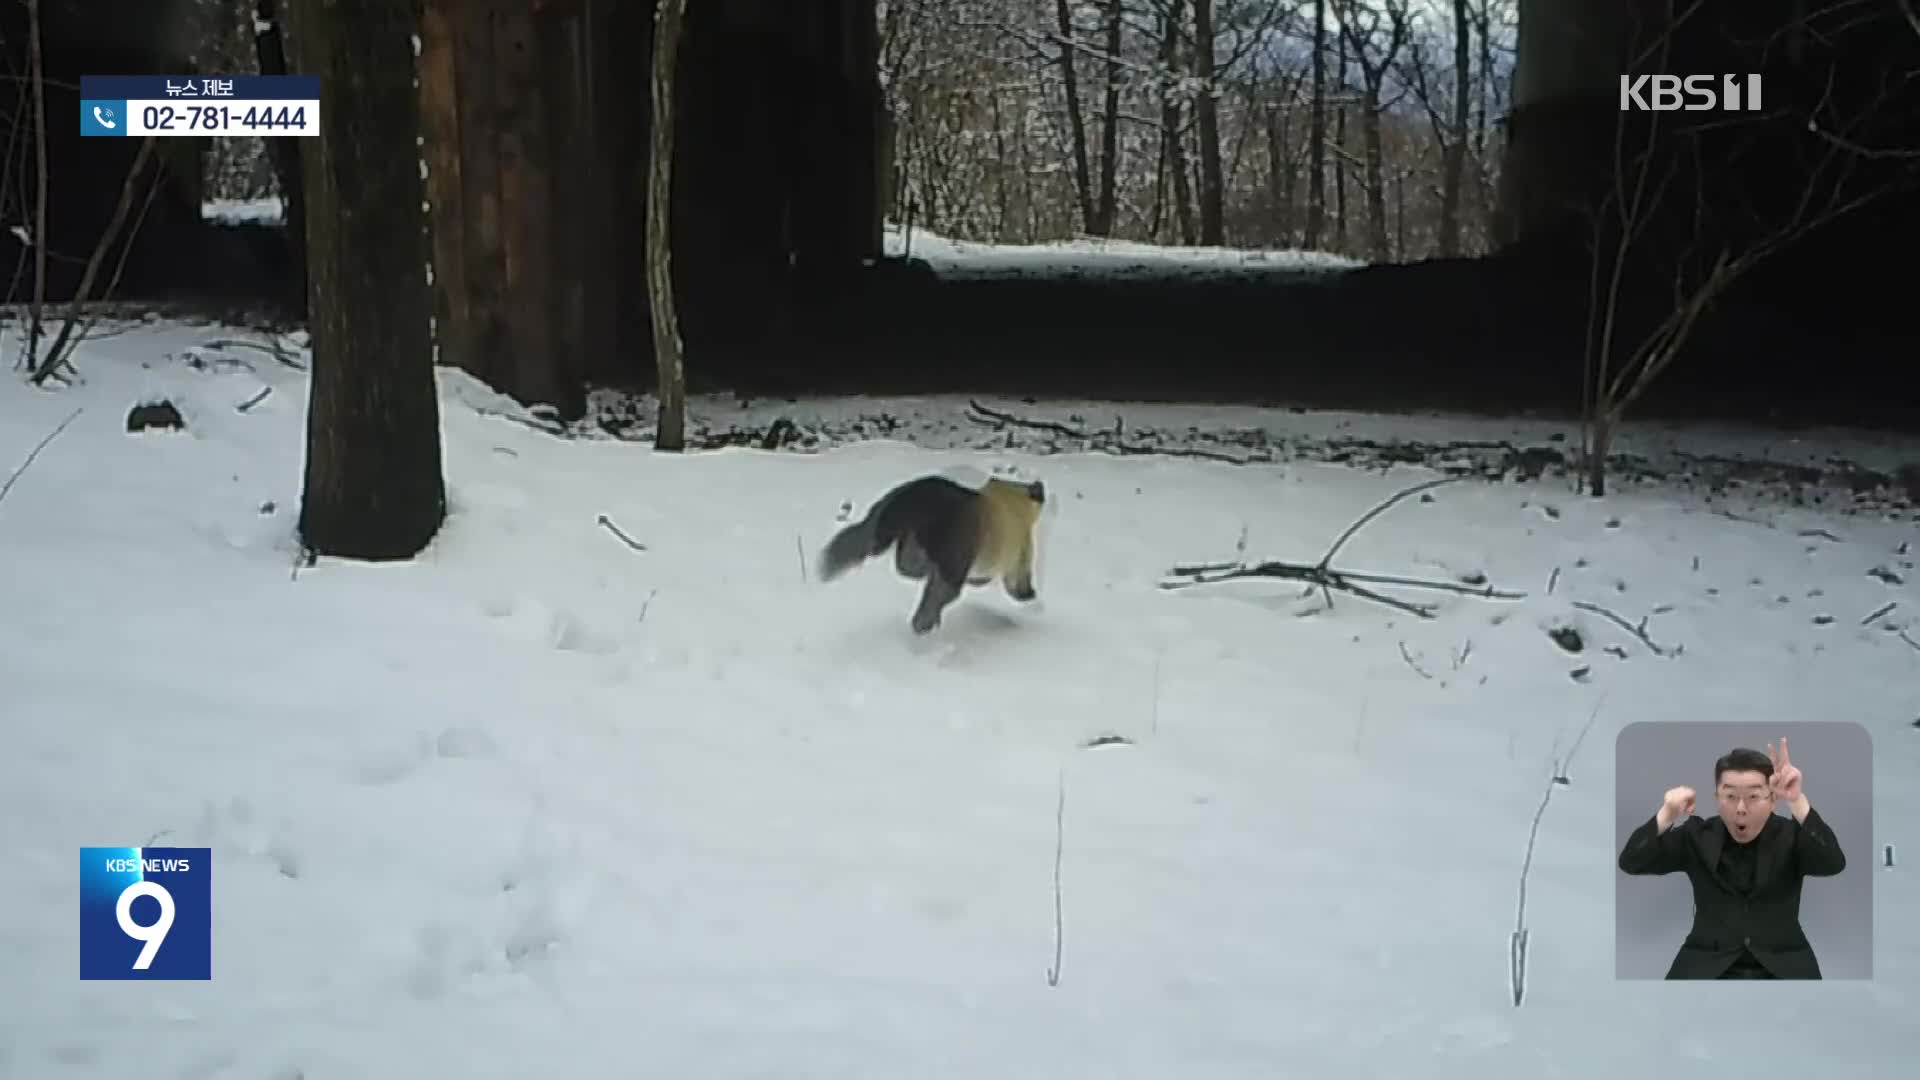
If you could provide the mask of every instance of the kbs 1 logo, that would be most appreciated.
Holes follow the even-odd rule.
[[[1743,75],[1659,75],[1619,76],[1619,110],[1624,111],[1760,111],[1762,107],[1762,76],[1758,73]]]
[[[80,979],[85,980],[210,980],[211,848],[85,847],[79,850]]]

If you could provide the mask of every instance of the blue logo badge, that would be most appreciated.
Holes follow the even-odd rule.
[[[125,136],[127,129],[126,100],[98,99],[81,100],[81,135],[86,136]]]
[[[162,847],[85,847],[80,849],[80,979],[85,980],[207,980],[211,978],[211,848]]]

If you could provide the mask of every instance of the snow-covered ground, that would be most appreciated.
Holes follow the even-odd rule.
[[[1601,502],[1574,496],[1564,478],[1457,481],[1396,505],[1346,544],[1338,565],[1522,590],[1518,601],[1387,590],[1441,606],[1432,620],[1270,581],[1159,589],[1172,563],[1260,557],[1313,561],[1368,506],[1436,473],[1417,464],[1360,468],[1275,454],[1270,464],[1033,449],[1048,440],[968,420],[957,402],[695,404],[703,431],[783,417],[816,433],[806,454],[740,446],[668,457],[630,439],[557,437],[460,373],[440,376],[451,516],[431,549],[410,565],[295,564],[306,376],[261,350],[204,345],[247,332],[159,323],[84,344],[75,387],[0,386],[0,477],[80,408],[0,502],[0,829],[10,861],[0,893],[0,1077],[1236,1077],[1605,1078],[1695,1070],[1894,1080],[1920,1060],[1920,889],[1911,864],[1849,866],[1877,883],[1873,981],[1696,990],[1613,979],[1614,733],[1636,719],[1857,719],[1875,738],[1876,842],[1910,845],[1920,816],[1920,613],[1911,511],[1793,505],[1761,486],[1710,492],[1648,478]],[[915,590],[880,563],[823,586],[806,565],[843,516],[905,477],[954,469],[1013,469],[1049,482],[1037,610],[988,589],[969,594],[930,641],[905,633]],[[78,981],[75,848],[153,843],[214,848],[213,980],[202,984]],[[1345,431],[1459,442],[1551,439],[1538,425],[1103,405],[1072,422],[1127,431],[1260,427],[1282,449]],[[1507,972],[1528,828],[1557,769],[1526,884],[1526,997],[1515,1007]],[[127,408],[162,395],[182,409],[186,431],[126,434]],[[1913,442],[1861,438],[1795,456],[1879,454],[1881,469],[1920,459]],[[835,411],[892,430],[839,446],[817,419]],[[1068,423],[1069,406],[984,401],[990,407]],[[1582,602],[1615,612],[1678,656],[1663,657]],[[1547,633],[1570,624],[1589,644],[1570,656]],[[1650,452],[1677,434],[1633,431],[1626,439]],[[1760,438],[1730,432],[1709,446],[1718,455]],[[596,522],[601,514],[647,548],[636,552]]]
[[[204,218],[229,223],[277,223],[282,220],[284,212],[282,200],[276,195],[253,199],[218,199],[205,201],[202,208]]]
[[[1014,278],[1033,277],[1054,279],[1229,278],[1348,270],[1365,264],[1327,252],[1167,246],[1115,239],[1087,238],[1028,245],[982,243],[950,239],[922,228],[891,224],[883,232],[883,252],[890,257],[909,256],[927,262],[936,275],[950,279]]]
[[[936,276],[953,280],[1000,278],[1102,279],[1237,278],[1346,270],[1365,264],[1325,252],[1162,246],[1129,241],[1088,238],[1032,245],[990,244],[949,239],[919,227],[887,226],[883,234],[883,253],[889,257],[909,256],[926,262]],[[202,208],[206,218],[233,223],[278,222],[283,210],[278,196],[251,200],[209,200]]]

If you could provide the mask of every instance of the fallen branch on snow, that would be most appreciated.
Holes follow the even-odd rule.
[[[1669,658],[1676,657],[1683,652],[1685,646],[1675,646],[1669,649],[1659,645],[1652,640],[1645,629],[1649,616],[1643,616],[1638,625],[1629,622],[1621,616],[1599,605],[1583,601],[1573,601],[1573,607],[1602,616],[1633,635],[1658,657]]]
[[[41,452],[56,438],[83,412],[83,407],[77,409],[58,425],[33,448],[22,462],[9,476],[4,485],[0,485],[0,501],[4,499],[18,480],[34,462]]]
[[[1056,817],[1056,855],[1053,879],[1053,888],[1055,913],[1054,952],[1053,963],[1046,973],[1049,987],[1057,987],[1061,976],[1063,940],[1063,910],[1061,884],[1061,873],[1064,843],[1064,811],[1065,795],[1064,772],[1059,776],[1059,787]]]
[[[1403,640],[1399,644],[1399,654],[1407,666],[1423,679],[1430,681],[1435,677],[1428,672],[1421,668],[1409,651]]]
[[[1859,625],[1864,626],[1868,625],[1897,609],[1898,601],[1890,601],[1871,613],[1861,620]]]
[[[480,407],[474,409],[476,415],[505,419],[536,431],[562,438],[572,438],[571,433],[565,425],[557,421],[546,421],[540,418],[526,416],[504,411]]]
[[[1525,919],[1527,885],[1538,831],[1556,786],[1570,786],[1569,769],[1573,759],[1596,719],[1604,702],[1604,696],[1596,705],[1571,747],[1564,761],[1556,760],[1552,763],[1552,772],[1530,827],[1528,840],[1519,877],[1518,898],[1515,929],[1510,936],[1510,989],[1516,1009],[1522,1004],[1525,992],[1526,964],[1530,932]]]
[[[643,552],[647,550],[645,546],[634,539],[622,530],[606,514],[600,514],[597,519],[597,523],[618,538],[634,551]]]
[[[1496,589],[1490,585],[1471,585],[1392,575],[1335,570],[1329,565],[1334,556],[1360,529],[1401,500],[1444,484],[1456,482],[1462,477],[1445,477],[1410,487],[1381,502],[1346,528],[1317,563],[1311,565],[1271,560],[1252,565],[1241,563],[1188,564],[1172,567],[1160,587],[1167,590],[1240,579],[1261,578],[1303,582],[1321,591],[1329,608],[1333,607],[1332,591],[1340,591],[1423,618],[1434,618],[1435,605],[1411,603],[1377,592],[1364,585],[1387,585],[1449,592],[1478,598],[1515,600],[1526,598],[1524,593]]]
[[[999,426],[1012,426],[1043,432],[1087,443],[1088,449],[1124,456],[1162,455],[1208,459],[1236,465],[1274,462],[1272,455],[1243,457],[1192,447],[1175,447],[1126,443],[1121,437],[1123,429],[1117,418],[1112,432],[1088,431],[1051,421],[1029,419],[989,408],[970,398],[970,419],[976,423]]]

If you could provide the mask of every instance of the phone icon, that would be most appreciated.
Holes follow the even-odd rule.
[[[115,129],[117,125],[113,117],[113,110],[105,109],[97,105],[92,108],[93,119],[102,126],[108,129]]]

